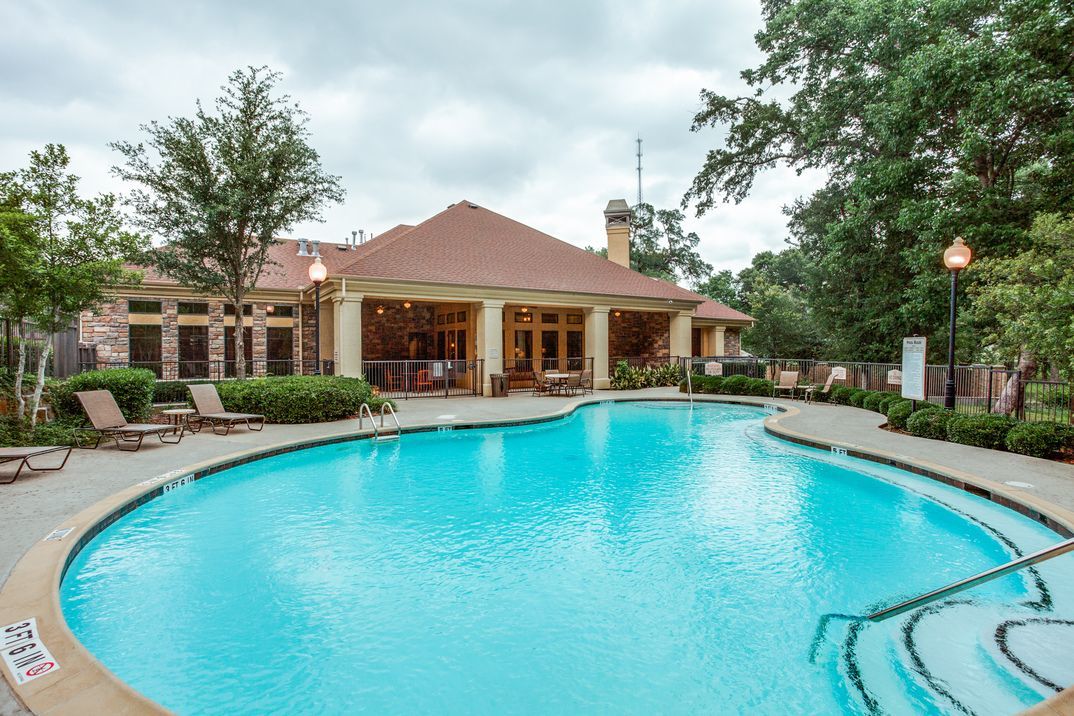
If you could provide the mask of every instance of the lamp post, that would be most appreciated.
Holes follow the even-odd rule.
[[[315,367],[313,373],[315,375],[321,375],[320,340],[320,290],[322,282],[326,279],[327,273],[327,269],[322,262],[319,255],[309,267],[308,272],[309,279],[314,283],[315,289]]]
[[[951,275],[951,281],[949,311],[949,332],[948,363],[944,404],[947,409],[954,410],[956,403],[955,362],[956,310],[958,275],[970,262],[972,255],[970,247],[966,246],[962,238],[956,238],[950,247],[945,250],[943,257],[944,263]]]

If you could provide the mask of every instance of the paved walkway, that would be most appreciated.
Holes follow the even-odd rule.
[[[240,429],[225,437],[205,432],[184,438],[178,447],[147,442],[138,453],[118,454],[114,447],[74,451],[63,472],[26,474],[12,485],[0,486],[0,584],[4,581],[21,555],[69,516],[122,489],[177,468],[235,453],[297,440],[356,432],[356,420],[324,424],[289,426],[269,425],[259,434]],[[878,429],[885,419],[879,414],[855,408],[825,405],[810,405],[784,400],[764,401],[798,406],[800,414],[781,418],[780,425],[823,442],[833,442],[870,451],[883,450],[907,461],[926,461],[940,467],[969,473],[1000,483],[1014,480],[1034,485],[1023,490],[1069,510],[1074,510],[1074,466],[1065,464],[902,435]],[[568,411],[584,399],[514,395],[506,399],[465,398],[400,401],[398,415],[403,426],[531,418]],[[676,389],[652,389],[640,391],[597,391],[596,398],[683,398]],[[4,684],[0,689],[0,716],[24,714]]]

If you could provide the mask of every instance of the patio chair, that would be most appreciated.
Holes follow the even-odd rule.
[[[427,390],[431,391],[435,388],[431,376],[430,371],[426,369],[417,370],[415,385],[415,391],[419,392],[423,390]]]
[[[532,373],[533,385],[532,395],[539,396],[551,392],[552,386],[546,377],[543,371],[535,371]]]
[[[139,450],[145,437],[149,435],[157,435],[161,443],[178,444],[188,429],[186,425],[181,426],[174,440],[165,439],[165,434],[176,432],[175,425],[145,424],[132,424],[127,422],[110,392],[106,390],[76,391],[75,396],[79,401],[92,427],[82,427],[74,431],[77,447],[96,449],[103,438],[115,440],[117,449],[133,452]],[[85,434],[97,437],[92,445],[82,445],[82,439]]]
[[[583,370],[581,373],[581,386],[583,395],[587,393],[593,394],[592,370]]]
[[[55,471],[63,469],[71,453],[71,446],[37,446],[33,447],[14,447],[0,448],[0,464],[17,461],[19,462],[15,472],[10,479],[0,480],[0,484],[11,484],[17,479],[24,468],[33,471]],[[61,464],[57,467],[36,467],[30,464],[30,460],[39,456],[62,451],[66,451]]]
[[[265,416],[257,414],[250,414],[225,411],[215,386],[207,383],[187,386],[191,394],[196,412],[188,419],[202,425],[208,423],[215,434],[227,435],[232,427],[243,423],[250,431],[262,431],[265,424]],[[218,432],[217,427],[225,428],[223,433]]]
[[[564,394],[574,395],[577,392],[584,392],[582,384],[582,375],[580,371],[578,372],[570,371],[563,387]]]
[[[792,400],[795,396],[799,375],[799,371],[781,371],[778,382],[773,387],[773,391],[772,396],[775,397],[789,393]]]
[[[836,373],[831,371],[822,387],[812,384],[804,387],[804,397],[807,402],[813,401],[817,392],[817,387],[821,388],[819,392],[826,395],[831,391],[832,385],[836,377]]]
[[[391,370],[386,371],[387,389],[390,391],[403,390],[403,376],[393,374]]]

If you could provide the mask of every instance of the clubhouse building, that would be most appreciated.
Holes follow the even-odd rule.
[[[534,370],[588,370],[595,388],[607,387],[614,364],[623,358],[634,364],[660,364],[687,356],[738,355],[740,330],[752,324],[751,317],[669,282],[650,278],[629,269],[630,207],[616,199],[604,211],[608,255],[606,259],[465,200],[416,225],[399,225],[367,241],[338,244],[284,239],[272,248],[268,265],[239,318],[219,297],[200,295],[149,270],[140,285],[120,291],[114,301],[81,317],[79,354],[82,367],[128,365],[149,367],[165,380],[224,379],[234,374],[233,331],[243,326],[248,376],[312,373],[317,368],[340,375],[365,376],[384,393],[407,396],[491,393],[491,375],[508,374],[511,390],[529,390]],[[317,312],[309,268],[318,257],[327,269]]]

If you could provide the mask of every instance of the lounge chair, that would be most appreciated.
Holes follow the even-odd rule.
[[[181,426],[174,440],[165,439],[165,434],[174,434],[176,429],[175,425],[145,424],[131,424],[127,422],[110,392],[106,390],[78,391],[75,394],[92,426],[79,428],[74,431],[77,447],[95,449],[99,446],[102,439],[113,439],[118,449],[131,452],[139,450],[145,437],[149,435],[157,435],[162,443],[171,444],[178,444],[188,429],[185,425]],[[96,438],[92,445],[82,445],[82,438],[87,434]]]
[[[836,378],[836,372],[831,372],[828,376],[823,386],[819,392],[826,395],[830,392],[833,383]],[[804,388],[804,397],[807,402],[814,400],[817,388],[821,386],[813,385],[809,385]]]
[[[197,384],[188,386],[193,400],[196,412],[189,419],[203,425],[208,422],[215,434],[227,435],[231,428],[239,424],[244,424],[249,430],[260,431],[264,428],[265,420],[264,415],[231,412],[225,411],[215,386],[211,384]],[[225,428],[223,433],[218,432],[217,427]]]
[[[71,446],[36,446],[32,447],[14,447],[0,448],[0,465],[19,460],[19,465],[10,479],[0,480],[0,484],[10,484],[14,482],[24,468],[33,471],[54,471],[63,469],[70,455]],[[36,467],[30,464],[30,460],[39,456],[62,451],[66,451],[61,464],[57,467]]]
[[[781,371],[778,383],[773,386],[773,391],[772,396],[775,397],[789,393],[792,400],[795,396],[799,375],[799,371]]]

